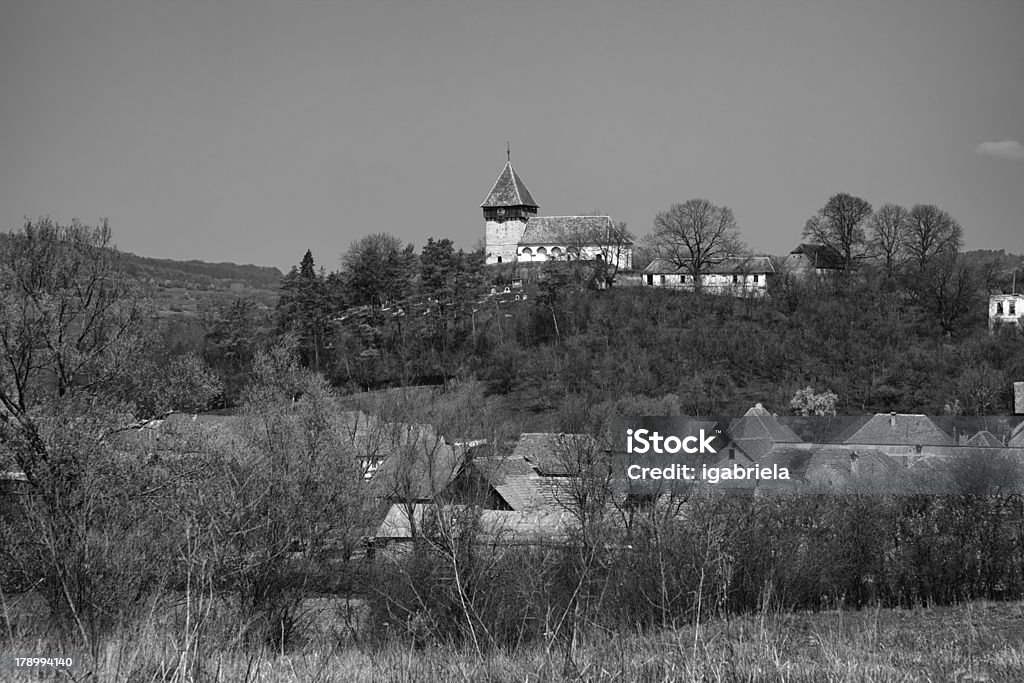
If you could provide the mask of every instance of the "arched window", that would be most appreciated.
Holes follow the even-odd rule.
[[[528,261],[532,259],[533,254],[532,250],[528,247],[524,247],[522,250],[521,255],[523,259]]]
[[[540,261],[546,260],[547,256],[547,251],[545,247],[539,247],[536,252],[537,256],[537,260],[542,260]]]
[[[556,259],[561,256],[563,252],[561,248],[559,247],[553,247],[551,251],[551,254],[552,258],[556,258]]]

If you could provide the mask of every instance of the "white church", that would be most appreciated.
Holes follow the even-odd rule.
[[[532,262],[552,260],[591,260],[606,261],[621,270],[632,268],[632,242],[618,231],[609,216],[536,216],[539,206],[508,160],[481,206],[485,222],[486,263]]]

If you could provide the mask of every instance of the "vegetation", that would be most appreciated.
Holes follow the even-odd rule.
[[[949,463],[947,496],[731,497],[682,496],[641,502],[614,495],[602,447],[610,415],[629,413],[710,415],[742,412],[755,402],[803,415],[888,411],[1006,413],[1010,381],[1024,376],[1019,332],[988,333],[980,298],[1004,276],[960,255],[956,225],[933,206],[841,220],[826,210],[819,219],[864,243],[847,251],[847,270],[828,280],[780,273],[767,300],[742,300],[639,288],[599,288],[607,273],[578,262],[490,270],[445,239],[429,240],[421,253],[384,234],[354,242],[336,273],[318,269],[310,252],[285,276],[273,311],[244,296],[206,309],[192,327],[168,326],[159,320],[150,287],[127,274],[107,228],[38,220],[0,242],[0,471],[24,474],[23,490],[0,510],[0,651],[75,651],[96,680],[286,680],[399,677],[522,678],[704,677],[887,680],[914,669],[924,676],[1019,676],[1024,665],[1003,631],[951,630],[982,613],[996,625],[1011,617],[977,600],[1024,600],[1024,493],[1019,462],[962,460]],[[575,434],[555,453],[570,479],[554,496],[567,527],[540,543],[512,546],[490,535],[474,492],[448,486],[457,463],[449,440],[488,439],[479,456],[506,457],[511,437],[544,421],[547,429]],[[366,545],[391,505],[405,507],[413,539],[401,550]],[[173,411],[199,412],[213,406],[235,408],[230,429],[166,418]],[[901,626],[907,610],[959,604],[959,611],[916,612],[913,632]],[[520,300],[489,291],[521,276]],[[838,624],[823,610],[869,609]],[[35,598],[44,604],[35,617],[18,605]],[[941,237],[922,247],[925,222]]]

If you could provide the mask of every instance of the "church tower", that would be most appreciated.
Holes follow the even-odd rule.
[[[516,258],[518,245],[521,240],[529,218],[536,215],[539,207],[521,179],[511,165],[509,156],[507,163],[481,206],[485,223],[486,261],[487,264],[514,262]]]

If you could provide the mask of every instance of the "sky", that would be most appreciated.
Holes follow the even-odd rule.
[[[262,264],[288,269],[310,248],[318,264],[333,271],[353,239],[385,231],[421,248],[429,236],[472,248],[484,235],[480,205],[502,168],[509,140],[512,163],[547,216],[605,212],[640,236],[650,232],[654,216],[674,203],[701,197],[733,208],[746,242],[758,253],[782,254],[797,246],[805,220],[838,191],[858,195],[876,205],[934,203],[962,222],[967,247],[1024,252],[1024,0],[707,1],[703,2],[294,0],[0,0],[0,231],[19,230],[26,217],[93,223],[108,217],[119,248],[146,256]]]

